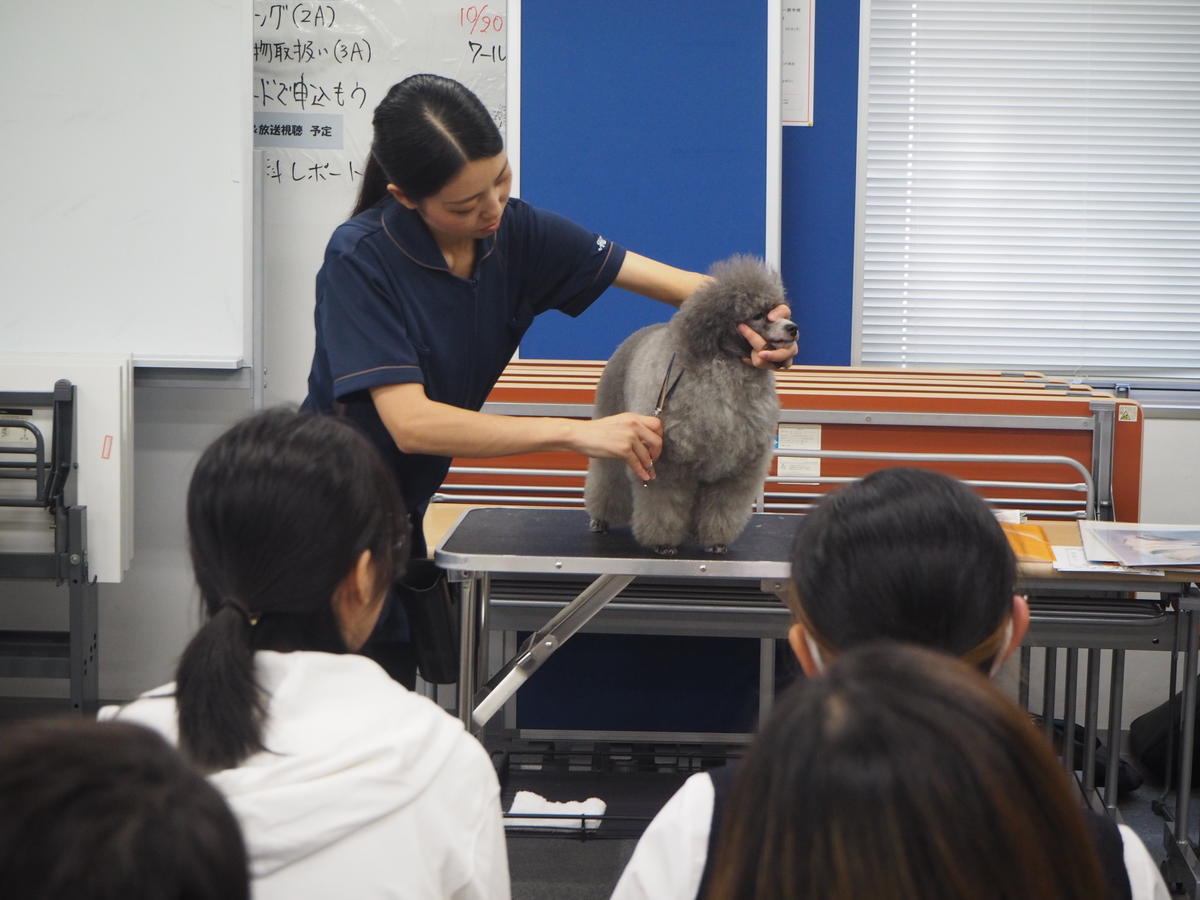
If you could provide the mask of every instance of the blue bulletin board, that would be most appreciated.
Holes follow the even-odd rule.
[[[672,265],[702,271],[733,253],[751,253],[778,264],[779,149],[778,54],[768,53],[780,10],[776,3],[699,0],[687,4],[618,0],[602,5],[520,0],[520,52],[510,56],[510,98],[519,93],[519,111],[508,120],[520,130],[516,153],[520,197],[535,205],[556,211],[634,251]],[[757,642],[653,636],[583,635],[573,639],[570,651],[555,658],[555,676],[533,680],[521,693],[518,728],[746,732],[755,719],[759,660]],[[607,359],[623,339],[643,325],[667,319],[672,308],[612,287],[577,320],[553,313],[538,317],[520,347],[523,358]],[[622,681],[595,682],[596,659],[609,659],[622,657]],[[585,705],[560,693],[563,685],[577,686],[581,680],[594,685]],[[723,666],[697,673],[695,660],[720,655]]]
[[[713,262],[735,253],[750,253],[768,258],[768,3],[732,4],[724,0],[699,0],[685,5],[618,0],[602,5],[521,0],[519,176],[521,197],[532,204],[556,211],[636,252],[679,267],[706,271]],[[523,358],[606,359],[622,339],[643,325],[667,319],[671,308],[612,288],[576,321],[556,314],[539,316],[520,347]]]

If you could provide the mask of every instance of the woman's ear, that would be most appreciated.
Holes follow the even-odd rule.
[[[1022,643],[1028,629],[1030,621],[1030,613],[1027,596],[1014,593],[1013,598],[1011,619],[1012,623],[1012,634],[1008,646],[1001,650],[1000,661],[1006,660],[1015,653]]]
[[[815,647],[815,642],[811,641],[805,628],[800,622],[794,622],[788,631],[788,642],[805,675],[810,678],[822,675],[823,667],[818,655],[814,655]]]
[[[374,561],[370,550],[364,550],[359,556],[351,570],[340,583],[332,599],[333,612],[347,647],[352,650],[359,649],[372,631],[382,606],[383,597],[377,589]]]
[[[417,204],[409,199],[405,193],[396,185],[389,183],[385,186],[387,191],[393,198],[406,207],[413,210],[417,209]]]
[[[365,549],[359,556],[352,571],[359,602],[364,605],[369,605],[377,599],[378,592],[376,584],[374,560],[370,549]]]

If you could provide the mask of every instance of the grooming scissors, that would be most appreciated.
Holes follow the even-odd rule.
[[[672,382],[671,375],[676,356],[674,352],[668,364],[661,386],[652,416],[660,416],[670,395],[683,373],[682,368]],[[655,461],[651,460],[648,467],[653,471]],[[644,481],[643,486],[648,487],[649,481]]]

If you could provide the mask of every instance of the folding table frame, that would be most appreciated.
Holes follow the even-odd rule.
[[[0,392],[0,411],[52,409],[52,434],[48,450],[43,432],[29,417],[0,413],[0,425],[31,435],[32,447],[23,442],[0,446],[0,478],[29,484],[28,495],[0,498],[0,506],[44,509],[48,517],[47,527],[53,530],[54,549],[46,552],[0,552],[0,580],[52,580],[56,585],[69,584],[68,630],[64,631],[0,630],[0,676],[11,677],[68,679],[72,710],[92,714],[98,706],[97,639],[97,585],[88,575],[85,507],[74,504],[75,466],[75,388],[69,381],[59,379],[50,392]]]

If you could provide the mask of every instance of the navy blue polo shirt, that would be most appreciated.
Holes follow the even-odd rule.
[[[413,510],[423,507],[442,482],[452,461],[445,457],[401,453],[374,409],[369,388],[396,383],[422,383],[429,399],[471,410],[480,409],[535,316],[552,308],[577,317],[613,282],[625,257],[625,249],[559,216],[510,198],[497,233],[477,242],[475,272],[468,280],[451,273],[430,231],[418,214],[387,196],[376,206],[339,226],[331,237],[316,282],[316,344],[304,409],[345,415],[360,426],[385,455],[399,477],[406,505]]]

